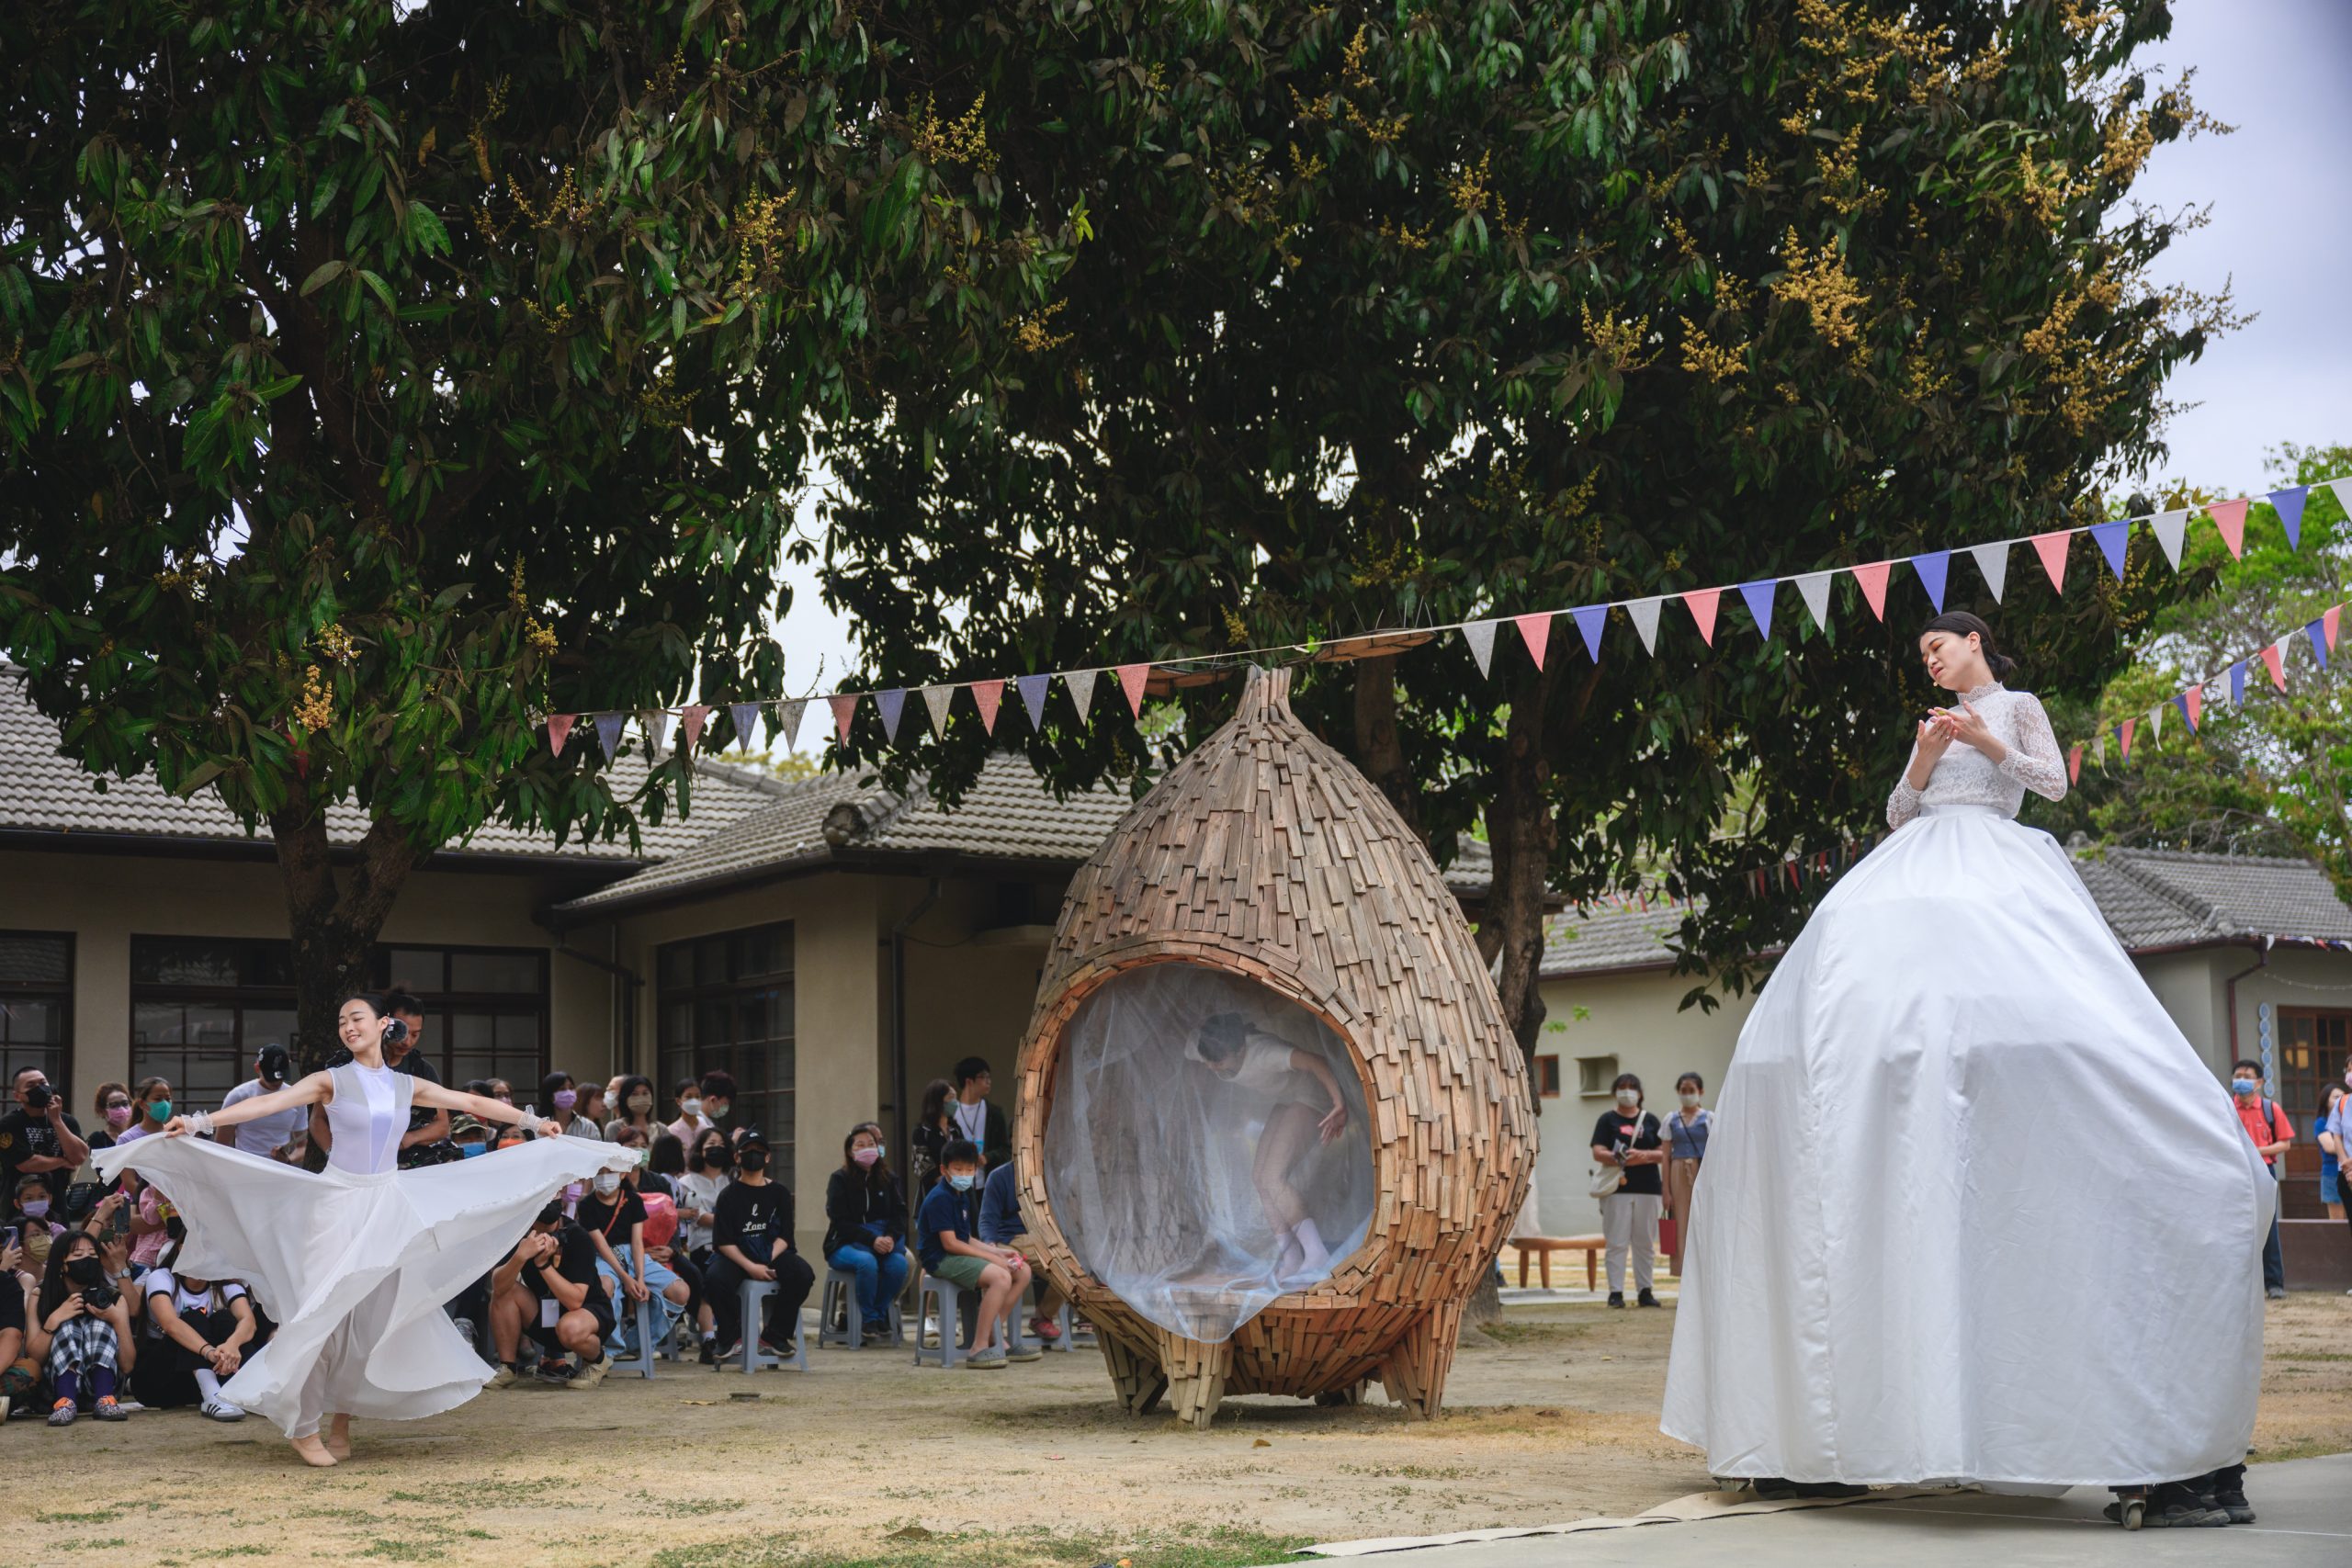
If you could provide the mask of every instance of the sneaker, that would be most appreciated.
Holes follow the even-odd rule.
[[[1058,1342],[1062,1337],[1058,1325],[1052,1319],[1041,1316],[1031,1320],[1030,1328],[1035,1337],[1048,1344]]]
[[[579,1389],[593,1388],[602,1382],[615,1365],[614,1357],[607,1351],[595,1362],[583,1364],[570,1380],[567,1386]]]
[[[575,1374],[572,1363],[565,1357],[548,1357],[541,1359],[536,1370],[536,1375],[540,1381],[568,1385]]]
[[[1658,1301],[1651,1290],[1645,1288],[1639,1291],[1636,1304],[1641,1307],[1651,1308],[1660,1307],[1662,1303]]]
[[[1005,1359],[1009,1361],[1028,1362],[1041,1360],[1044,1352],[1036,1347],[1024,1345],[1003,1352]]]
[[[893,1335],[886,1323],[868,1322],[864,1327],[862,1338],[865,1344],[887,1344],[892,1342]]]
[[[706,1337],[700,1343],[699,1363],[706,1366],[715,1366],[718,1363],[719,1358],[715,1338]]]
[[[1611,1292],[1608,1298],[1607,1305],[1611,1308],[1623,1308],[1625,1304],[1623,1292]]]
[[[718,1351],[711,1364],[723,1364],[738,1360],[741,1353],[741,1340],[735,1340]]]
[[[111,1422],[128,1420],[130,1413],[124,1409],[117,1398],[104,1395],[97,1400],[93,1413],[96,1418],[101,1421]]]
[[[2252,1524],[2256,1516],[2242,1488],[2219,1491],[2214,1495],[2211,1504],[2225,1513],[2231,1524]]]
[[[204,1402],[200,1407],[200,1414],[207,1418],[224,1423],[242,1421],[247,1414],[243,1408],[222,1400],[216,1399]]]
[[[791,1359],[793,1354],[789,1348],[781,1348],[763,1335],[758,1342],[759,1354],[780,1360]]]
[[[2164,1496],[2153,1495],[2146,1500],[2142,1523],[2143,1529],[2226,1527],[2230,1521],[2229,1515],[2220,1508],[2208,1509],[2192,1497],[2177,1495]],[[2109,1522],[2121,1523],[2123,1503],[2120,1501],[2105,1506],[2101,1513]]]
[[[512,1364],[500,1364],[487,1381],[486,1387],[493,1389],[500,1389],[511,1386],[517,1381],[517,1371]]]
[[[470,1319],[462,1316],[452,1319],[453,1326],[470,1348],[478,1343],[476,1326]]]
[[[62,1398],[56,1401],[48,1418],[47,1425],[55,1427],[70,1427],[75,1420],[77,1413],[74,1401]]]
[[[2282,1287],[2270,1287],[2266,1292],[2267,1299],[2274,1301],[2281,1301],[2287,1299],[2289,1292]]]
[[[1004,1352],[996,1348],[972,1354],[964,1359],[960,1365],[968,1370],[1001,1370],[1009,1364]]]

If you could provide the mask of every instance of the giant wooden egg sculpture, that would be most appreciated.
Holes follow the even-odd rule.
[[[1182,1419],[1205,1427],[1225,1393],[1271,1393],[1351,1404],[1376,1375],[1394,1400],[1426,1416],[1439,1409],[1464,1307],[1522,1199],[1535,1154],[1526,1071],[1467,925],[1430,855],[1381,794],[1289,711],[1287,671],[1252,671],[1238,714],[1139,802],[1070,885],[1023,1050],[1016,1145],[1024,1216],[1047,1273],[1093,1324],[1122,1402],[1142,1415],[1166,1392]]]

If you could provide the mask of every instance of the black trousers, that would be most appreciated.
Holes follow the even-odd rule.
[[[202,1396],[195,1374],[209,1368],[209,1364],[202,1356],[170,1338],[143,1339],[130,1382],[134,1398],[150,1408],[176,1408],[199,1403]],[[181,1314],[181,1321],[198,1334],[209,1346],[223,1345],[238,1325],[232,1311],[223,1311]],[[253,1348],[249,1343],[243,1350],[249,1355]]]
[[[779,1345],[790,1337],[789,1325],[797,1321],[815,1281],[814,1270],[794,1251],[787,1250],[773,1258],[776,1290],[767,1298],[762,1336]],[[706,1295],[714,1315],[718,1342],[722,1349],[736,1343],[742,1336],[741,1291],[746,1276],[731,1259],[722,1254],[714,1254],[704,1280]]]

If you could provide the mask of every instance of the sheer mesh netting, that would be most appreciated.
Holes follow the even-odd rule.
[[[1065,1032],[1046,1139],[1046,1175],[1052,1210],[1070,1247],[1090,1271],[1151,1323],[1197,1341],[1223,1342],[1281,1294],[1315,1286],[1364,1241],[1374,1209],[1374,1181],[1364,1099],[1348,1047],[1321,1020],[1261,984],[1206,967],[1164,962],[1114,977],[1081,1003]]]

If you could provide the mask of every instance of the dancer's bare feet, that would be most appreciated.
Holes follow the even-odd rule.
[[[324,1447],[336,1461],[348,1460],[351,1456],[350,1430],[351,1417],[347,1415],[335,1415],[332,1418],[324,1441]]]
[[[329,1451],[318,1434],[313,1433],[290,1439],[292,1448],[308,1464],[317,1467],[331,1467],[337,1463],[335,1456]]]

